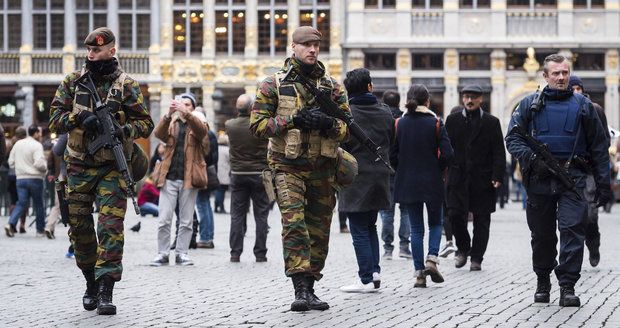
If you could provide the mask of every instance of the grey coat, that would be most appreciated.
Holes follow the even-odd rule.
[[[348,212],[363,212],[390,208],[390,192],[389,183],[390,171],[379,161],[375,161],[375,156],[371,153],[352,136],[347,143],[343,144],[342,148],[348,151],[357,159],[359,167],[357,176],[352,184],[341,191],[339,195],[339,211]],[[352,101],[350,105],[353,118],[373,141],[381,147],[382,157],[389,158],[389,150],[394,137],[394,120],[389,109],[386,105],[377,103],[371,104],[356,104]]]

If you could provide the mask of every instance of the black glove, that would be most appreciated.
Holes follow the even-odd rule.
[[[312,117],[309,110],[305,109],[303,109],[299,111],[293,116],[293,123],[296,128],[305,129],[311,129],[310,125],[312,124]]]
[[[537,176],[539,178],[544,178],[550,175],[550,173],[547,166],[542,158],[535,156],[532,160],[530,167],[532,171],[533,175]]]
[[[324,131],[331,129],[334,125],[334,119],[331,117],[318,110],[309,110],[310,116],[310,129],[314,129]]]
[[[122,140],[124,140],[129,137],[131,136],[131,127],[129,124],[125,124],[119,128],[114,132],[114,135],[118,138]]]
[[[100,122],[95,114],[91,112],[86,110],[82,110],[77,116],[77,120],[80,125],[81,128],[86,131],[95,133],[95,132],[99,131]]]
[[[600,207],[605,205],[610,202],[613,198],[614,197],[613,193],[609,184],[605,185],[599,185],[597,189],[596,200],[597,198],[597,207]]]

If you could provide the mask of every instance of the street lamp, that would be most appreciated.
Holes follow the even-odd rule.
[[[14,95],[16,102],[16,107],[19,113],[22,114],[24,114],[23,113],[25,106],[26,93],[20,88],[18,88],[15,93]]]

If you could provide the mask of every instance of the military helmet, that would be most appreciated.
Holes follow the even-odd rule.
[[[136,143],[134,141],[133,146],[131,161],[130,166],[133,179],[137,182],[141,180],[146,174],[148,170],[149,165],[149,161],[147,156],[143,149]]]
[[[341,148],[338,148],[335,182],[335,188],[339,191],[343,188],[351,184],[354,180],[358,173],[358,165],[357,161],[353,155],[346,151]]]

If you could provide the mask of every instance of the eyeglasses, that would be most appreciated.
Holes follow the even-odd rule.
[[[482,95],[476,94],[463,94],[462,98],[465,99],[473,99],[471,100],[477,99],[481,97],[482,97]]]

